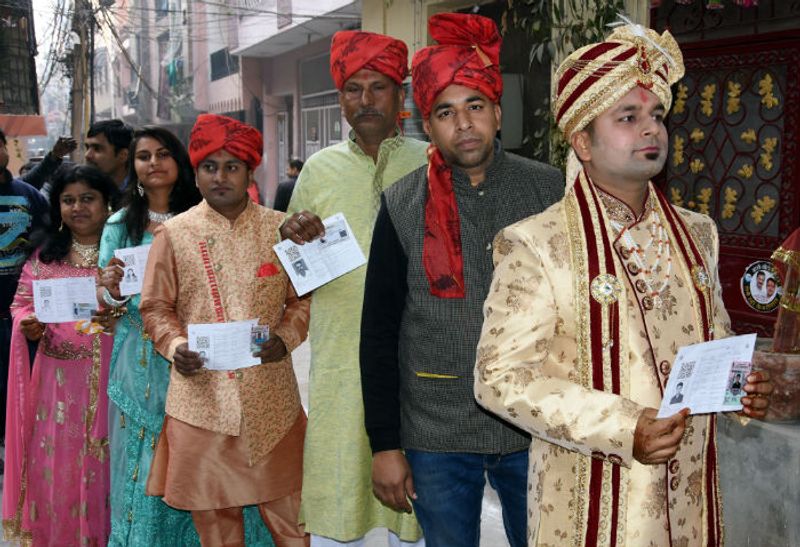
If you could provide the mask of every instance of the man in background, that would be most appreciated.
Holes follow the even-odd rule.
[[[280,182],[277,189],[273,207],[276,210],[286,212],[294,189],[295,183],[303,167],[303,162],[296,158],[289,160],[289,164],[286,170],[287,180]]]
[[[133,136],[133,128],[118,119],[98,121],[90,126],[85,141],[85,162],[96,167],[114,180],[119,192],[116,196],[112,197],[112,207],[115,211],[122,206],[123,194],[128,182],[128,168],[129,146]]]

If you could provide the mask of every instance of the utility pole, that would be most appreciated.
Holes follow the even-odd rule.
[[[80,42],[73,47],[72,56],[71,119],[72,136],[77,142],[82,143],[92,115],[91,106],[90,71],[89,63],[91,58],[91,51],[92,46],[90,38],[91,26],[93,25],[92,8],[90,0],[74,0],[74,7],[72,27]]]

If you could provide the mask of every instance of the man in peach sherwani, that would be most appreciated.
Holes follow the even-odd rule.
[[[607,41],[579,49],[565,60],[554,77],[552,102],[557,123],[571,144],[565,198],[545,211],[500,231],[494,242],[495,275],[484,309],[485,319],[477,354],[474,391],[480,404],[531,433],[528,512],[529,546],[716,546],[722,544],[714,415],[688,416],[688,408],[666,419],[655,419],[678,347],[727,336],[731,327],[721,297],[717,268],[718,236],[711,218],[672,206],[648,180],[662,169],[667,155],[667,135],[663,120],[671,102],[670,86],[683,76],[682,54],[672,36],[633,25],[617,27]],[[773,388],[765,372],[748,375],[743,402],[745,416],[763,417]]]
[[[308,546],[308,538],[298,521],[302,475],[302,457],[306,418],[302,408],[290,354],[307,336],[310,301],[297,298],[272,248],[285,215],[254,204],[246,194],[251,172],[261,160],[262,138],[258,131],[226,116],[200,115],[192,131],[189,150],[203,202],[166,223],[157,232],[149,255],[140,308],[146,330],[158,351],[173,363],[166,403],[166,416],[147,483],[147,494],[161,495],[170,506],[191,511],[203,547],[244,546],[242,507],[256,504],[278,547]],[[187,348],[187,325],[238,321],[254,319],[270,328],[270,337],[261,347],[261,365],[225,371],[205,369],[200,355]]]

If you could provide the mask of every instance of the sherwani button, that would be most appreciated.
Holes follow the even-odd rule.
[[[679,477],[675,476],[674,475],[670,481],[670,488],[672,491],[676,491],[678,489],[680,480],[679,481]]]
[[[654,307],[654,303],[653,299],[649,296],[645,296],[642,300],[642,304],[645,310],[652,310]]]
[[[630,258],[631,254],[631,253],[630,249],[624,247],[620,249],[620,253],[622,257],[626,260]]]
[[[627,263],[627,268],[631,275],[636,275],[638,274],[640,270],[637,264],[633,263]]]
[[[670,473],[674,474],[678,473],[680,469],[680,465],[678,459],[674,459],[669,462],[669,469]]]
[[[645,281],[642,279],[637,279],[635,283],[635,287],[638,292],[643,293],[647,292],[647,287]]]
[[[671,364],[668,361],[664,360],[659,365],[659,369],[662,374],[666,376],[670,373],[671,368]]]

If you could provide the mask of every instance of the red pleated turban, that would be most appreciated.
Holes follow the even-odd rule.
[[[378,72],[388,77],[400,85],[408,74],[408,52],[405,43],[389,36],[363,31],[338,31],[332,38],[330,64],[331,74],[337,89],[341,90],[348,79],[361,69],[366,69]]]
[[[502,94],[502,78],[499,68],[500,51],[502,42],[496,25],[491,19],[473,14],[443,13],[432,16],[429,20],[429,33],[439,44],[420,49],[414,56],[412,62],[412,83],[415,101],[424,119],[429,118],[433,103],[438,95],[449,85],[460,85],[474,89],[485,95],[493,102],[498,102]]]
[[[261,133],[257,129],[232,118],[215,114],[200,114],[190,134],[189,151],[191,164],[195,168],[208,156],[220,150],[224,149],[247,164],[250,169],[254,169],[261,163],[263,150],[263,141]]]

